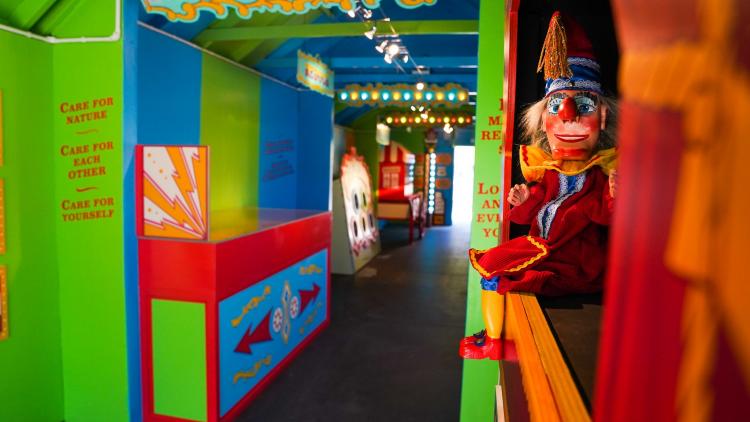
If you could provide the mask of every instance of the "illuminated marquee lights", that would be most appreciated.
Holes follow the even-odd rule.
[[[381,120],[388,125],[392,126],[419,125],[438,125],[449,124],[453,126],[465,126],[473,124],[473,116],[466,114],[447,114],[439,113],[430,115],[423,113],[400,113],[394,112],[383,117]]]
[[[429,152],[429,171],[428,194],[428,214],[434,214],[435,196],[435,183],[436,161],[436,156],[435,152]]]
[[[344,89],[338,91],[337,97],[339,101],[351,106],[360,107],[365,105],[378,106],[408,107],[416,103],[426,105],[430,107],[441,106],[453,108],[468,104],[469,94],[467,89],[457,84],[450,83],[443,86],[419,83],[414,85],[400,84],[391,85],[373,84],[362,85],[356,84],[347,85]]]

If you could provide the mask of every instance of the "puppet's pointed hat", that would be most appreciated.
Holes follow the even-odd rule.
[[[545,95],[564,89],[589,91],[602,94],[600,79],[600,68],[593,53],[593,47],[583,28],[574,20],[570,16],[562,14],[558,11],[552,15],[538,65],[537,71],[543,71],[546,82]]]

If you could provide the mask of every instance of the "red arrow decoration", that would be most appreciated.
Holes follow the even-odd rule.
[[[269,311],[260,323],[256,327],[255,329],[251,334],[252,324],[248,329],[239,342],[234,351],[238,353],[252,354],[250,347],[251,344],[263,342],[272,340],[272,337],[270,333],[269,326],[271,311]]]
[[[300,307],[300,314],[304,313],[307,306],[316,299],[320,292],[320,288],[317,284],[313,283],[313,287],[312,290],[300,290],[299,292],[301,300]]]

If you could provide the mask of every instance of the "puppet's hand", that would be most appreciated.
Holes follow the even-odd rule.
[[[518,206],[525,202],[529,198],[530,194],[529,187],[525,184],[517,184],[511,188],[507,198],[508,202],[514,206]]]
[[[610,197],[615,198],[617,190],[617,171],[613,169],[610,173],[609,178],[609,187]]]

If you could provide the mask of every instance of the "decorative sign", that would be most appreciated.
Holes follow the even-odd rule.
[[[0,340],[5,340],[8,336],[8,313],[7,290],[7,270],[4,265],[0,267]]]
[[[294,154],[295,146],[294,141],[290,139],[283,139],[281,140],[267,140],[262,142],[262,153],[267,157],[261,165],[261,181],[270,181],[289,176],[295,175],[295,166],[293,163],[296,158]]]
[[[304,14],[312,10],[322,8],[337,8],[345,13],[356,9],[358,3],[369,9],[375,9],[380,7],[381,0],[328,0],[268,0],[264,1],[252,0],[141,0],[148,13],[161,14],[171,21],[195,22],[199,17],[200,11],[207,11],[221,19],[228,18],[230,9],[234,9],[239,17],[250,20],[254,13],[279,13],[287,15]],[[395,0],[395,3],[403,8],[411,9],[423,6],[431,6],[437,3],[437,0]]]
[[[328,250],[323,250],[219,302],[219,367],[220,415],[223,416],[244,397],[259,386],[274,368],[295,350],[326,318],[327,302]]]
[[[341,166],[341,181],[345,207],[345,211],[351,249],[356,260],[361,254],[368,256],[372,247],[379,247],[379,233],[374,215],[374,210],[372,200],[372,192],[369,169],[364,161],[364,157],[357,155],[353,148],[349,153],[343,156]]]
[[[405,113],[394,113],[388,114],[382,119],[384,123],[390,126],[413,126],[417,125],[426,126],[440,126],[447,124],[454,126],[467,126],[473,124],[473,117],[468,113],[461,114],[459,113],[452,113],[448,114],[444,113]]]
[[[4,154],[3,143],[4,145],[3,136],[4,129],[3,126],[3,94],[1,90],[0,93],[0,166],[4,165]]]
[[[142,151],[143,167],[142,171],[143,207],[143,235],[148,236],[188,239],[208,239],[208,148],[204,146],[143,146]]]
[[[107,122],[115,105],[114,98],[110,95],[85,99],[76,99],[62,102],[57,106],[58,117],[64,125],[66,143],[61,146],[58,153],[62,160],[60,168],[61,175],[67,181],[64,191],[65,196],[60,203],[61,220],[65,223],[77,223],[86,221],[113,218],[117,205],[115,201],[115,192],[105,190],[103,186],[108,184],[108,180],[115,162],[116,153],[111,124]]]
[[[297,81],[314,91],[318,92],[329,97],[333,97],[334,93],[333,84],[333,73],[327,65],[322,62],[317,58],[307,54],[300,50],[298,51]]]
[[[4,188],[4,179],[0,179],[0,254],[5,254],[6,250],[6,242],[5,219]]]
[[[378,83],[377,85],[367,84],[369,85],[350,84],[338,92],[337,99],[351,106],[360,107],[365,105],[376,106],[387,106],[408,107],[414,105],[421,105],[428,108],[437,106],[458,107],[467,104],[469,99],[469,94],[467,89],[457,84],[450,83],[443,86],[422,84],[421,89],[416,85],[399,84],[385,85]]]

